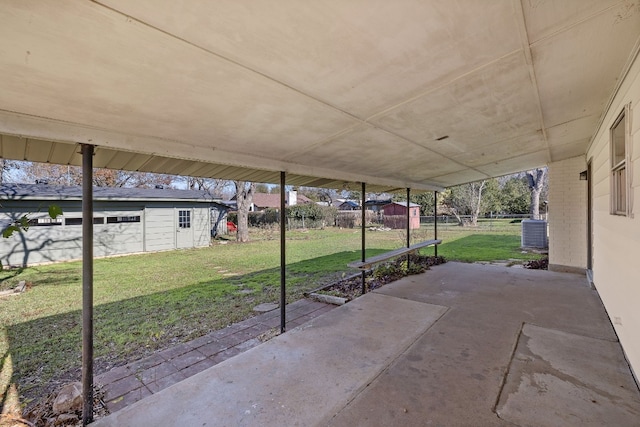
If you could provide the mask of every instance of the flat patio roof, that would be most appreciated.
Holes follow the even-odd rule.
[[[0,82],[0,158],[80,165],[79,143],[96,145],[95,167],[277,183],[280,171],[286,171],[289,185],[339,188],[364,181],[379,192],[401,188],[428,191],[520,171],[585,154],[611,100],[640,49],[640,18],[636,2],[623,0],[503,1],[354,1],[330,0],[314,3],[285,0],[266,2],[227,0],[214,2],[151,0],[108,0],[65,2],[20,1],[0,2]]]
[[[288,332],[95,422],[94,426],[182,425],[321,425],[342,426],[365,425],[512,425],[567,426],[635,425],[640,416],[640,395],[599,297],[582,275],[450,262],[418,276],[407,277],[361,297]]]

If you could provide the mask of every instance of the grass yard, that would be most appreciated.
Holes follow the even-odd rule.
[[[207,248],[155,253],[95,260],[94,288],[95,372],[99,373],[117,365],[121,365],[177,343],[190,340],[250,316],[256,304],[279,301],[279,233],[256,230],[249,244],[219,243]],[[80,379],[81,351],[81,265],[79,261],[0,272],[0,290],[11,288],[21,279],[33,284],[27,293],[0,298],[0,395],[5,403],[11,383],[17,385],[23,405],[63,382]],[[345,266],[348,262],[360,259],[361,232],[350,228],[287,232],[287,298],[289,302],[299,299],[304,292],[331,282],[350,272]],[[489,226],[482,224],[476,231],[440,224],[438,234],[445,241],[437,252],[448,259],[468,262],[500,260],[529,260],[540,256],[520,253],[520,224],[494,221]],[[404,233],[397,231],[367,231],[367,256],[404,246]],[[434,238],[431,226],[412,232],[415,241]],[[423,251],[432,254],[433,247]]]

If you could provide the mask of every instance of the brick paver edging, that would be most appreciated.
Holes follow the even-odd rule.
[[[279,308],[234,324],[189,342],[183,343],[156,353],[144,359],[113,369],[94,378],[94,383],[103,387],[105,394],[105,402],[109,411],[114,412],[137,401],[198,373],[225,360],[260,344],[259,336],[280,325]],[[328,311],[332,310],[335,306],[307,299],[302,299],[286,306],[287,329],[294,328]]]

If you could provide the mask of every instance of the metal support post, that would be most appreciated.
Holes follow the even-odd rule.
[[[280,318],[281,316],[280,329],[281,333],[284,333],[286,328],[286,249],[285,244],[286,240],[285,219],[286,219],[285,212],[285,187],[286,175],[284,171],[281,171],[280,176]]]
[[[92,187],[94,146],[81,144],[82,160],[82,370],[82,392],[83,400],[82,423],[84,427],[93,421],[93,191]]]
[[[407,207],[406,226],[406,233],[407,231],[406,240],[406,247],[409,248],[410,246],[410,192],[410,188],[406,188]],[[408,252],[407,257],[407,270],[409,267],[410,259],[410,255]]]
[[[361,241],[361,261],[364,262],[366,258],[366,242],[365,238],[366,226],[365,227],[366,219],[366,215],[365,206],[366,198],[365,194],[366,188],[366,184],[362,181],[361,188],[361,228],[362,232]],[[366,292],[365,272],[366,271],[362,270],[362,294],[364,295]]]
[[[438,220],[437,218],[438,214],[437,209],[437,200],[438,192],[434,190],[434,239],[438,240],[437,227]],[[438,244],[434,245],[434,252],[436,257],[438,256]]]

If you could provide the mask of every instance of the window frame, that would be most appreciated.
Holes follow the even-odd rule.
[[[191,222],[192,221],[191,214],[191,210],[189,209],[178,209],[178,228],[181,229],[190,229],[192,225]]]
[[[141,219],[140,215],[118,215],[116,216],[109,216],[105,219],[107,224],[132,223],[140,223]]]
[[[609,129],[610,161],[610,185],[611,189],[610,208],[610,215],[631,217],[631,198],[630,149],[630,123],[631,117],[630,104],[627,104],[618,115]],[[616,135],[619,135],[619,129],[622,124],[622,135],[624,139],[622,159],[616,162],[616,154],[618,154],[616,144]]]
[[[65,217],[65,226],[81,226],[83,221],[83,217]],[[104,224],[105,220],[104,217],[93,217],[93,224],[96,225],[100,225]]]
[[[40,227],[45,226],[43,227],[56,226],[62,226],[63,224],[62,218],[58,217],[59,218],[54,218],[44,216],[33,218],[28,219],[28,227]]]

